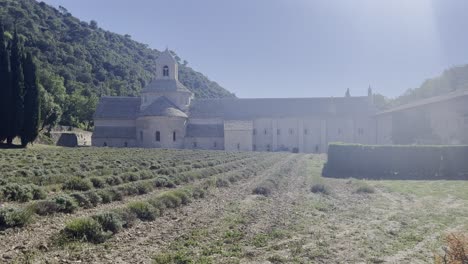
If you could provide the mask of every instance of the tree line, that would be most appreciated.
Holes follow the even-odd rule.
[[[36,67],[31,53],[25,51],[21,43],[16,29],[12,40],[6,40],[4,28],[0,23],[0,143],[6,142],[7,146],[12,146],[14,138],[19,137],[21,141],[21,146],[25,147],[37,138],[39,130],[41,105],[40,102],[39,89],[36,72]]]

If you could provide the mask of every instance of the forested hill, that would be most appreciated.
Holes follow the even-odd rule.
[[[89,127],[96,104],[100,95],[128,96],[137,96],[142,88],[153,78],[155,73],[154,62],[160,52],[134,40],[128,35],[121,35],[101,29],[95,21],[85,22],[74,17],[63,7],[57,9],[44,3],[33,0],[0,0],[0,20],[4,25],[6,31],[5,35],[7,39],[12,37],[15,25],[21,40],[27,51],[31,51],[36,59],[39,71],[39,81],[44,90],[43,101],[45,119],[57,117],[61,124],[84,127]],[[200,73],[187,66],[187,62],[182,60],[176,55],[179,65],[179,80],[200,98],[234,97],[234,95]]]
[[[391,105],[394,106],[400,105],[412,102],[418,100],[426,98],[445,94],[457,91],[468,90],[468,65],[464,65],[451,68],[444,71],[440,76],[426,80],[419,88],[411,89],[408,90],[402,95],[391,101]]]

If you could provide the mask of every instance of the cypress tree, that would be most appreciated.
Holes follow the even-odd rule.
[[[11,103],[11,80],[10,71],[9,54],[4,37],[4,29],[2,24],[0,24],[0,142],[4,141],[9,133],[10,129],[10,110],[12,106]]]
[[[24,78],[22,66],[22,53],[19,41],[19,39],[16,29],[14,35],[14,36],[11,48],[10,65],[11,69],[12,91],[12,95],[11,100],[12,104],[10,118],[10,124],[11,128],[7,137],[7,143],[11,144],[14,138],[20,135],[23,127],[24,109],[24,104],[23,100],[24,92]]]
[[[38,134],[40,121],[40,103],[38,86],[36,72],[36,67],[33,61],[32,56],[29,52],[23,62],[24,80],[25,91],[24,102],[24,125],[21,134],[21,145],[24,147],[29,143],[33,142],[36,138]]]

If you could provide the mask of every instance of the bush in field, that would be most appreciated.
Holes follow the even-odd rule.
[[[20,185],[16,183],[12,183],[10,184],[6,184],[8,185],[2,187],[0,190],[4,199],[9,201],[13,201],[26,202],[32,199],[33,199],[33,195],[31,187],[27,185]]]
[[[375,188],[363,182],[361,182],[357,184],[356,194],[357,193],[373,193],[375,192]]]
[[[128,228],[132,226],[137,219],[137,217],[135,213],[129,208],[120,208],[122,209],[117,209],[112,212],[116,214],[120,217],[120,218],[122,221],[122,225],[124,228]]]
[[[123,182],[122,178],[118,176],[111,176],[106,178],[106,183],[109,185],[113,186],[122,184]]]
[[[316,184],[311,187],[311,192],[316,193],[321,193],[327,195],[331,193],[329,187],[323,184]]]
[[[94,178],[90,178],[90,180],[91,182],[95,189],[96,188],[104,188],[106,185],[105,181],[101,178],[97,177],[92,177]]]
[[[1,208],[0,211],[0,230],[13,227],[20,227],[24,226],[30,222],[31,222],[33,214],[33,211],[29,209],[23,209],[5,208]]]
[[[100,198],[103,204],[104,203],[109,203],[113,201],[113,194],[108,190],[101,190],[97,192],[97,194]]]
[[[99,222],[89,217],[81,218],[75,219],[66,224],[65,228],[62,231],[62,233],[67,239],[79,241],[83,241],[95,243],[103,243],[106,239],[110,237],[110,234],[103,231],[103,229]]]
[[[128,204],[127,206],[137,217],[138,218],[143,221],[151,221],[155,220],[159,213],[157,208],[153,207],[150,203],[146,202],[138,201],[140,202],[133,202]]]
[[[95,191],[90,191],[92,192],[87,192],[85,195],[91,204],[95,207],[99,204],[102,203],[102,199],[101,198]]]
[[[157,197],[156,197],[155,201],[156,205],[157,203],[162,204],[163,208],[175,208],[179,207],[182,203],[182,199],[173,192],[167,192],[163,193]]]
[[[68,190],[86,191],[91,189],[93,186],[93,185],[88,179],[84,179],[79,177],[73,177],[69,179],[63,184],[63,189]]]
[[[445,238],[446,247],[444,247],[444,255],[435,255],[435,264],[463,264],[468,263],[468,234],[460,233],[450,233]]]
[[[106,212],[108,213],[103,213],[93,216],[92,218],[98,222],[101,226],[104,231],[109,231],[115,234],[122,230],[123,226],[123,221],[120,215],[116,213],[112,212]]]
[[[268,196],[271,194],[271,189],[265,186],[259,186],[255,188],[254,187],[253,194],[259,195]]]
[[[69,213],[73,213],[77,208],[78,210],[78,205],[76,201],[70,196],[68,195],[62,194],[60,195],[55,197],[51,200],[57,205],[57,211],[60,212]]]
[[[82,193],[72,193],[74,194],[70,194],[70,195],[77,203],[79,207],[87,208],[91,208],[95,206],[90,202],[89,197]]]
[[[47,196],[46,192],[40,187],[39,186],[31,185],[32,191],[33,200],[36,200],[45,199]]]
[[[216,181],[216,187],[220,188],[223,187],[228,187],[229,185],[229,181],[226,180],[222,178],[218,178]]]

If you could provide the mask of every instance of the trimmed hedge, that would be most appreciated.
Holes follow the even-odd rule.
[[[468,180],[468,146],[434,146],[412,145],[391,145],[387,146],[373,145],[363,145],[334,143],[329,145],[328,156],[328,160],[323,169],[322,175],[326,177],[340,178],[377,179],[422,180]]]

